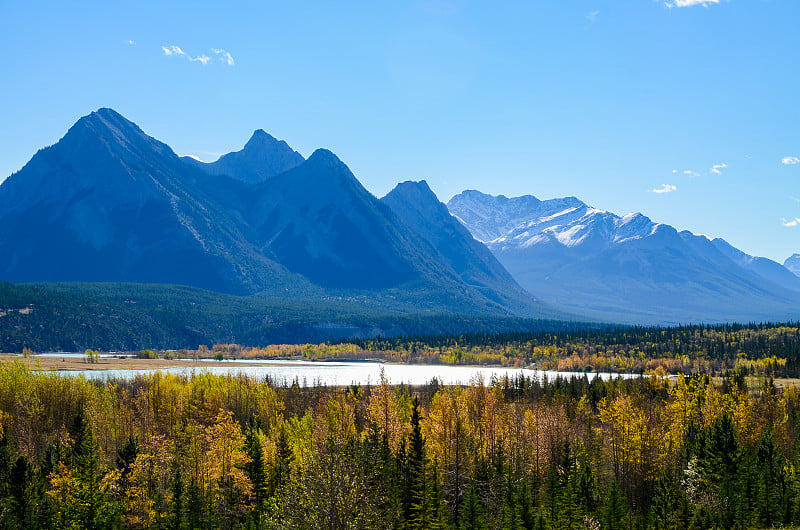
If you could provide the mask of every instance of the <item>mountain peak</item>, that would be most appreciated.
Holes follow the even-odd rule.
[[[403,201],[415,204],[419,207],[429,207],[442,208],[446,211],[445,205],[439,201],[439,199],[431,189],[425,180],[415,181],[408,180],[397,184],[382,200],[391,202],[397,198],[402,198]]]
[[[290,147],[285,141],[276,139],[262,129],[256,129],[241,150],[223,155],[216,162],[206,163],[184,158],[187,162],[209,173],[217,175],[226,175],[248,183],[255,183],[262,182],[296,167],[304,162],[304,158]]]
[[[796,253],[791,256],[784,261],[784,266],[793,273],[798,276],[800,276],[800,253]]]
[[[341,171],[344,170],[348,173],[350,173],[349,168],[330,150],[323,148],[317,148],[312,154],[307,161],[310,166],[315,167],[334,169]]]
[[[289,148],[285,141],[278,140],[266,132],[262,129],[256,129],[251,136],[251,137],[245,145],[242,151],[247,151],[253,149],[263,148],[265,146],[276,147],[280,146],[281,147]]]
[[[128,143],[133,137],[140,136],[146,136],[138,126],[111,108],[101,108],[81,118],[80,118],[70,130],[67,134],[75,130],[92,130],[96,135],[112,139],[124,144]]]

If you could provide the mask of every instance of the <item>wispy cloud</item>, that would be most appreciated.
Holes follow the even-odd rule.
[[[162,49],[165,55],[179,55],[183,56],[186,55],[184,51],[179,47],[174,45],[170,46],[162,46]]]
[[[699,177],[700,175],[700,174],[692,170],[685,170],[684,169],[683,174],[692,177]]]
[[[722,173],[722,170],[728,167],[726,163],[723,163],[719,164],[713,165],[711,169],[710,168],[711,173],[718,174],[718,175]]]
[[[690,7],[699,5],[706,6],[710,4],[716,4],[720,3],[720,0],[673,0],[665,2],[665,5],[670,8],[675,7]]]
[[[786,227],[795,227],[800,226],[800,218],[795,217],[795,218],[789,220],[783,219],[781,221],[783,226]]]
[[[800,159],[796,156],[788,156],[781,159],[781,163],[785,165],[793,165],[800,164]]]
[[[214,48],[216,49],[212,49],[212,52],[218,55],[223,62],[232,67],[235,63],[234,59],[230,53],[223,49],[218,49]]]
[[[597,10],[595,11],[588,12],[584,14],[584,17],[592,23],[594,23],[595,22],[597,17],[600,13],[601,12]]]
[[[661,188],[657,188],[649,190],[650,192],[660,194],[669,193],[673,192],[677,190],[677,186],[669,184],[662,184]]]
[[[133,40],[129,40],[128,39],[127,44],[132,45],[136,45],[136,42]]]
[[[194,56],[187,53],[177,45],[161,46],[164,55],[171,56],[177,56],[184,57],[192,62],[198,62],[205,66],[211,62],[212,58],[205,54]],[[233,57],[229,53],[224,50],[218,49],[212,49],[212,52],[220,56],[221,60],[227,64],[232,66],[234,63]]]

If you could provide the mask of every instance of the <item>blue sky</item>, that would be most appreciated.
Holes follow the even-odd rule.
[[[0,2],[0,124],[0,180],[22,167],[39,148],[56,142],[74,121],[99,107],[110,106],[177,151],[211,161],[221,153],[240,149],[255,128],[263,128],[307,156],[317,147],[328,147],[344,160],[369,191],[381,197],[399,181],[425,179],[444,202],[465,188],[506,195],[534,194],[541,199],[573,195],[594,206],[621,214],[635,210],[680,229],[721,237],[747,252],[781,261],[800,249],[800,6],[796,0],[561,0],[530,0],[523,2],[474,2],[442,0],[399,2],[81,2]]]

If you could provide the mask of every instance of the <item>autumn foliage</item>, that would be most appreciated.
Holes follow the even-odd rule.
[[[213,376],[201,373],[191,377],[156,374],[102,382],[29,371],[18,363],[0,367],[0,526],[4,528],[285,528],[749,528],[796,524],[800,518],[800,478],[797,474],[800,396],[792,386],[780,391],[767,381],[713,380],[707,376],[681,378],[670,384],[657,377],[605,381],[587,378],[538,380],[523,377],[489,382],[476,377],[468,386],[441,386],[435,379],[421,388],[393,385],[383,377],[376,386],[328,387],[281,386],[242,376]]]

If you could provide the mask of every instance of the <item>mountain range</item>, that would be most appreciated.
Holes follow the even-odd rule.
[[[745,254],[722,240],[681,232],[636,213],[621,217],[589,206],[574,197],[542,201],[532,196],[509,198],[467,190],[443,205],[425,182],[403,182],[380,200],[368,192],[336,154],[321,148],[306,158],[259,128],[241,149],[210,163],[179,155],[112,109],[101,109],[78,120],[56,144],[43,149],[0,185],[0,282],[117,282],[185,285],[241,297],[293,301],[291,319],[318,318],[319,312],[294,310],[298,307],[325,306],[327,315],[371,315],[405,315],[411,318],[456,315],[648,324],[796,319],[800,312],[800,276],[800,255],[783,264]],[[75,291],[58,284],[58,301]],[[113,293],[136,292],[135,288],[114,286]]]
[[[476,239],[484,243],[522,286],[547,301],[571,311],[614,322],[667,324],[693,322],[796,320],[800,312],[800,279],[783,266],[769,259],[750,256],[722,240],[677,230],[666,224],[656,223],[638,212],[622,216],[591,207],[574,197],[541,201],[532,195],[510,198],[469,190],[453,197],[448,203],[449,211],[467,227]]]
[[[344,164],[330,150],[318,149],[306,160],[284,143],[258,129],[241,151],[225,155],[211,164],[176,155],[170,147],[146,135],[139,127],[111,109],[101,109],[80,119],[57,144],[41,150],[20,170],[0,185],[0,280],[14,282],[123,282],[183,284],[225,293],[359,304],[375,309],[427,314],[454,313],[532,317],[565,317],[520,288],[493,256],[454,221],[426,185],[417,190],[431,206],[434,230],[419,232],[401,219],[408,214],[402,188],[382,202],[367,191]],[[436,246],[451,236],[463,239],[440,249]],[[448,236],[437,236],[434,231],[443,230]],[[444,213],[447,222],[437,225]]]

